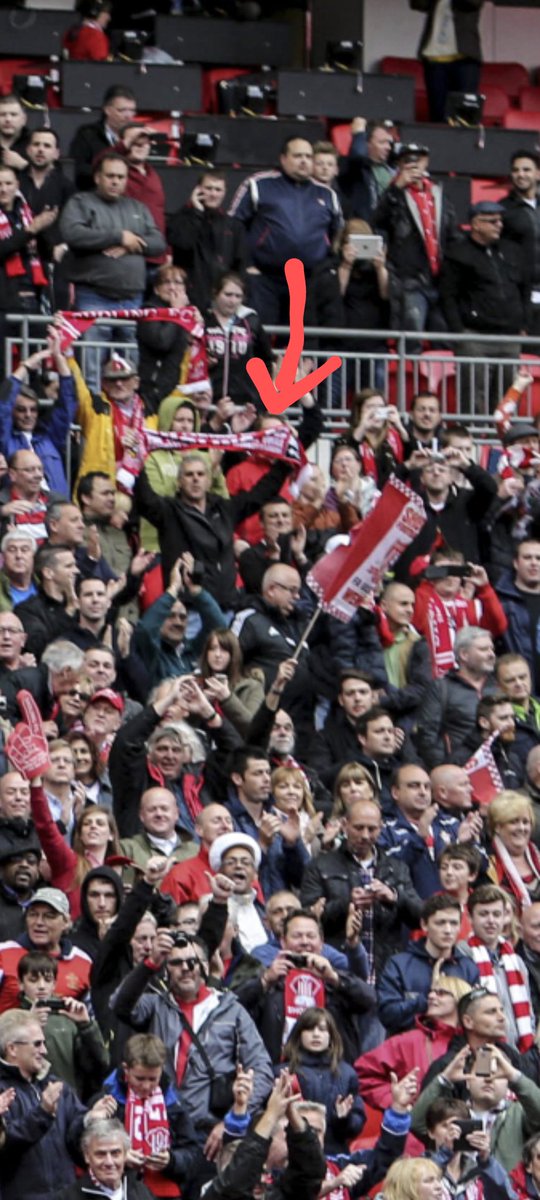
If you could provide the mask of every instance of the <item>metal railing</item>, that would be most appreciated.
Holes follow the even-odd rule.
[[[468,356],[459,349],[474,338],[471,334],[436,334],[386,330],[350,330],[318,327],[305,329],[306,345],[304,357],[318,363],[336,353],[342,357],[343,367],[318,388],[318,396],[327,417],[323,438],[333,438],[348,425],[352,393],[364,387],[374,387],[403,412],[407,411],[412,395],[420,391],[432,391],[439,396],[443,415],[453,420],[466,422],[473,436],[489,441],[497,441],[492,413],[519,366],[528,366],[535,379],[524,394],[520,407],[521,417],[531,417],[540,406],[540,343],[539,339],[479,335],[477,339],[489,348],[489,357]],[[15,330],[6,339],[6,361],[10,363],[15,347],[25,357],[43,343],[49,318],[38,315],[17,314],[7,318]],[[104,354],[112,345],[99,340],[99,327],[105,325],[119,333],[114,348],[132,358],[135,343],[121,338],[122,329],[134,323],[112,318],[96,320],[91,336],[75,344],[75,351],[83,373],[90,354]],[[281,348],[286,344],[289,330],[285,327],[267,326]],[[519,343],[521,356],[505,357]],[[430,349],[419,350],[419,340]],[[294,420],[298,410],[291,409],[291,415]]]

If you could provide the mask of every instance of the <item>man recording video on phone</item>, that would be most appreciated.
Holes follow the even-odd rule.
[[[432,182],[429,177],[429,148],[415,144],[403,144],[396,151],[397,174],[382,195],[374,215],[374,228],[384,234],[387,242],[392,328],[421,331],[427,329],[438,331],[446,328],[439,302],[439,277],[443,258],[449,244],[458,236],[455,214],[440,185]]]

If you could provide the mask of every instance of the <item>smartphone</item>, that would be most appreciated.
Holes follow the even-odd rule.
[[[472,1152],[472,1148],[467,1140],[467,1135],[477,1132],[483,1132],[483,1124],[481,1119],[455,1119],[454,1123],[460,1128],[461,1134],[460,1138],[454,1143],[454,1151],[467,1151]]]
[[[228,678],[226,674],[222,673],[215,673],[212,677],[220,683],[225,684],[228,682]]]
[[[492,1051],[485,1047],[481,1047],[477,1049],[474,1062],[474,1074],[478,1076],[487,1077],[491,1076],[494,1072],[495,1063]]]
[[[365,260],[372,260],[382,254],[383,250],[383,239],[381,235],[371,235],[351,234],[348,240],[349,244],[353,246],[355,250],[355,258]]]

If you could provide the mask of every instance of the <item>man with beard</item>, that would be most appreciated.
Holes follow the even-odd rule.
[[[503,237],[509,241],[514,242],[522,256],[525,274],[530,282],[529,306],[527,327],[529,335],[537,337],[540,333],[540,210],[538,206],[538,193],[540,178],[540,161],[534,153],[517,149],[511,157],[511,176],[512,188],[501,202],[503,210]]]
[[[40,844],[32,822],[16,817],[9,820],[0,820],[0,941],[7,941],[18,938],[25,930],[24,914],[25,909],[36,889],[39,881],[41,852]]]
[[[490,747],[504,787],[514,789],[522,787],[525,780],[527,755],[529,750],[536,745],[536,739],[532,738],[527,730],[523,730],[517,735],[515,714],[510,700],[498,692],[480,699],[477,709],[476,732],[464,739],[460,759],[464,762],[473,755],[481,743],[487,741],[497,733]]]
[[[429,392],[419,392],[412,400],[408,426],[409,441],[406,448],[407,456],[416,449],[427,449],[431,451],[439,449],[442,426],[440,403],[437,396]]]

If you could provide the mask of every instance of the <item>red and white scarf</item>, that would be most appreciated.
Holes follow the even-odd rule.
[[[503,881],[508,884],[519,903],[520,907],[529,906],[532,902],[530,893],[501,839],[496,834],[493,838],[493,847],[495,855],[495,864],[499,883]],[[525,850],[524,855],[530,866],[532,875],[540,885],[540,854],[534,843],[529,842]]]
[[[207,381],[209,386],[208,366],[204,325],[199,311],[194,305],[187,305],[180,309],[160,307],[153,308],[101,310],[90,313],[82,311],[64,311],[57,314],[56,323],[60,330],[60,339],[61,349],[64,354],[68,353],[74,341],[78,340],[94,323],[99,318],[124,318],[128,320],[155,321],[166,321],[180,325],[189,335],[191,344],[188,349],[187,368],[180,384],[191,385]]]
[[[35,240],[31,239],[27,244],[31,276],[34,286],[47,286],[47,279],[44,273],[41,262],[35,250]],[[16,251],[3,260],[3,265],[6,275],[11,278],[26,274],[22,256]],[[24,229],[28,229],[33,219],[33,213],[21,192],[17,192],[15,198],[15,206]],[[0,207],[0,240],[9,239],[13,234],[13,226],[7,213]]]
[[[424,179],[421,187],[413,184],[409,185],[407,190],[411,199],[417,207],[422,227],[426,253],[428,258],[431,274],[436,277],[439,273],[441,262],[440,248],[437,227],[436,210],[432,183],[428,179]]]
[[[363,440],[358,447],[358,451],[362,462],[363,474],[373,478],[378,482],[378,474],[376,458],[376,454],[368,440]],[[403,462],[404,456],[403,442],[399,434],[393,427],[389,426],[385,434],[385,440],[390,448],[397,462]]]
[[[143,401],[136,394],[131,401],[131,411],[116,403],[111,403],[116,466],[116,481],[120,490],[131,494],[137,477],[141,470],[144,462],[145,454],[144,436],[145,432],[144,421],[145,417]],[[137,449],[126,446],[125,435],[128,431],[137,434]]]
[[[470,623],[470,602],[459,596],[450,601],[444,601],[433,589],[427,602],[425,634],[429,649],[434,678],[441,678],[455,665],[454,650],[453,648],[456,634],[459,630]]]
[[[498,944],[499,959],[506,976],[511,1001],[518,1034],[518,1048],[523,1053],[534,1044],[534,1024],[527,985],[521,969],[519,961],[510,942],[501,938]],[[482,985],[492,993],[497,994],[497,980],[487,946],[472,933],[468,939],[468,944],[472,951],[472,957],[478,967]]]
[[[165,1100],[162,1090],[158,1085],[147,1099],[143,1099],[128,1088],[125,1110],[124,1124],[131,1141],[131,1148],[142,1153],[146,1158],[170,1150],[171,1142],[170,1128]],[[166,1178],[159,1172],[144,1170],[143,1179],[155,1196],[178,1196],[181,1189],[171,1180]]]

